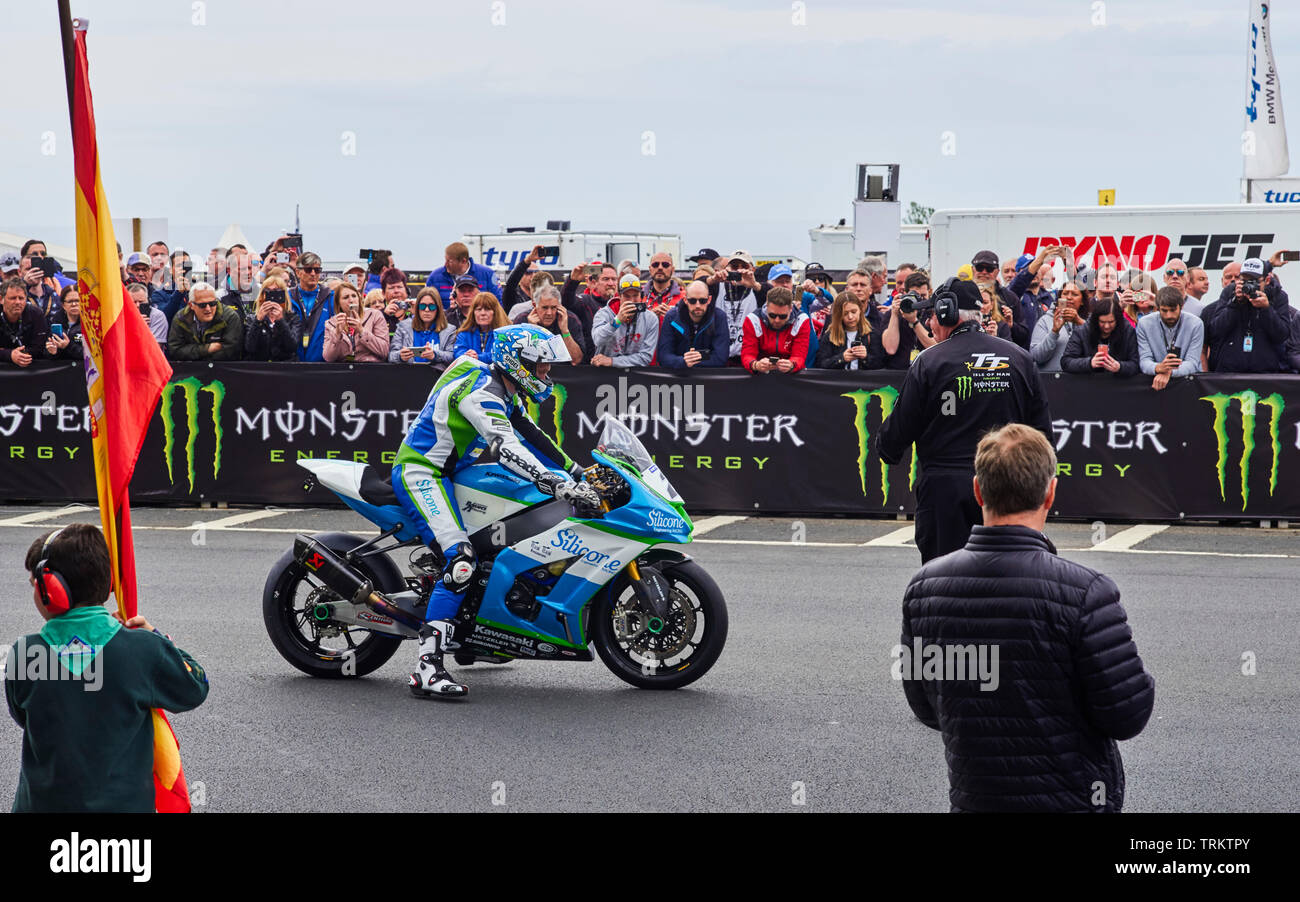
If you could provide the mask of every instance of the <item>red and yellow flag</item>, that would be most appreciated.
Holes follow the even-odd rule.
[[[74,156],[78,287],[81,303],[87,386],[91,416],[93,457],[103,530],[113,565],[113,591],[123,620],[137,614],[136,577],[130,520],[128,487],[150,420],[172,372],[144,318],[137,312],[122,283],[112,223],[100,175],[92,97],[89,83],[85,23],[74,19],[75,41],[71,103]],[[188,812],[190,807],[176,740],[163,711],[154,710],[155,752],[154,775],[157,811]]]

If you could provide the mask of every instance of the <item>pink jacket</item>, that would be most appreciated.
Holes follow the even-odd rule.
[[[366,308],[360,327],[353,334],[337,328],[333,319],[328,320],[325,327],[323,357],[326,362],[343,362],[352,354],[355,361],[364,362],[387,361],[390,339],[387,320],[381,310],[374,308]]]
[[[367,307],[359,328],[352,334],[348,334],[348,330],[335,328],[333,317],[325,323],[325,361],[332,364],[347,359],[347,355],[352,355],[352,359],[370,362],[389,359],[389,323],[378,308]]]

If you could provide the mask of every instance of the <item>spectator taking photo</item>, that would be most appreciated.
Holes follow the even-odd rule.
[[[1157,315],[1142,317],[1136,329],[1139,353],[1139,367],[1144,374],[1153,376],[1152,389],[1163,390],[1171,378],[1190,375],[1199,372],[1203,339],[1203,324],[1199,318],[1183,310],[1183,294],[1179,287],[1168,285],[1159,290],[1156,297]]]

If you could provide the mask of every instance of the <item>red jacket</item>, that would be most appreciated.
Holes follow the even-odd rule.
[[[750,312],[744,319],[742,329],[743,334],[741,360],[743,368],[752,372],[753,364],[761,357],[776,357],[790,360],[794,365],[793,373],[805,368],[810,338],[811,321],[807,315],[792,307],[792,320],[779,330],[773,329],[761,311]]]

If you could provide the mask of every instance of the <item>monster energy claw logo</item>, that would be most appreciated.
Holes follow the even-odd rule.
[[[1243,513],[1248,505],[1250,493],[1249,483],[1250,465],[1255,447],[1256,408],[1260,405],[1270,408],[1269,433],[1271,448],[1271,464],[1269,486],[1269,496],[1273,495],[1277,485],[1280,454],[1280,423],[1284,408],[1284,399],[1276,392],[1262,399],[1255,391],[1247,390],[1233,394],[1218,394],[1198,398],[1212,405],[1214,412],[1213,429],[1217,445],[1216,469],[1221,499],[1226,501],[1225,479],[1228,454],[1227,413],[1234,401],[1238,403],[1241,415],[1243,448],[1240,460],[1240,490]]]
[[[972,377],[968,375],[956,377],[957,387],[957,393],[959,400],[967,400],[971,397],[972,385]]]
[[[881,422],[888,418],[894,408],[898,395],[898,390],[889,385],[872,391],[858,390],[840,395],[852,400],[856,408],[855,424],[859,441],[858,467],[863,495],[867,497],[866,480],[867,464],[870,446],[869,437],[868,416],[872,398],[879,399],[881,411]],[[880,461],[882,504],[889,503],[889,465]],[[909,491],[914,486],[917,467],[916,451],[913,444],[911,465],[909,472],[908,485]]]
[[[188,432],[185,444],[185,452],[189,489],[192,494],[195,490],[195,445],[199,432],[199,392],[206,392],[212,396],[211,416],[215,439],[215,448],[212,473],[214,480],[220,471],[222,448],[221,406],[226,393],[223,382],[216,380],[204,386],[197,377],[190,377],[170,383],[163,388],[160,412],[164,427],[164,451],[170,483],[175,484],[172,453],[175,441],[175,421],[172,404],[175,388],[181,390],[185,406],[185,420]]]
[[[567,390],[563,385],[555,384],[552,391],[554,402],[552,416],[554,427],[553,437],[558,447],[563,448],[564,434],[562,423],[562,416],[567,397]],[[541,412],[541,406],[529,398],[526,402],[529,416],[540,428]]]

